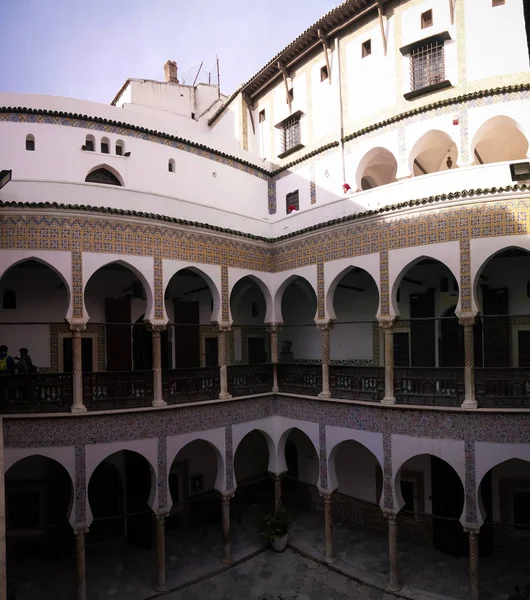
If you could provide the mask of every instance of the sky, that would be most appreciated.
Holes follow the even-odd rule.
[[[31,93],[71,97],[109,104],[127,78],[164,80],[163,65],[169,59],[177,61],[180,78],[191,84],[200,64],[204,61],[200,79],[205,82],[209,70],[215,72],[216,54],[219,58],[222,93],[229,95],[242,83],[249,79],[276,54],[314,22],[340,2],[331,0],[266,0],[262,2],[245,0],[0,0],[0,92]]]

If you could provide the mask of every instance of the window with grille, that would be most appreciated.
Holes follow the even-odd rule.
[[[301,139],[300,116],[296,115],[283,122],[282,130],[281,151],[283,153],[292,149],[301,144]]]
[[[294,211],[299,211],[299,191],[297,190],[287,194],[286,197],[286,213],[289,214]]]
[[[434,42],[419,47],[411,51],[410,56],[410,78],[412,91],[419,90],[445,81],[445,70],[444,47],[443,43],[438,42]]]

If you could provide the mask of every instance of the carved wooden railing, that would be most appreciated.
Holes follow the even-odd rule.
[[[443,406],[460,406],[464,400],[464,369],[450,368],[437,368],[412,367],[408,368],[395,368],[394,373],[395,396],[397,403],[405,404]]]
[[[203,368],[195,368],[164,370],[162,372],[162,378],[163,398],[168,404],[172,404],[215,399],[219,397],[220,388],[219,375],[219,367],[205,367]]]
[[[33,374],[0,375],[0,413],[6,413],[70,412],[72,403],[72,378],[71,374],[47,373],[31,373]]]
[[[526,368],[475,368],[475,392],[477,401],[479,407],[490,408],[498,407],[517,408],[530,408],[530,369]]]
[[[329,372],[331,397],[337,398],[372,401],[379,402],[384,396],[384,381],[385,371],[384,367],[357,366],[330,366]]]
[[[100,372],[83,374],[83,401],[87,410],[108,410],[151,406],[153,398],[153,371],[128,371],[126,372]]]
[[[233,396],[238,396],[249,395],[272,392],[272,364],[259,364],[257,365],[236,365],[228,366],[228,391]]]
[[[322,390],[322,369],[321,365],[305,364],[278,364],[278,383],[280,392],[287,392],[312,396],[317,396]]]

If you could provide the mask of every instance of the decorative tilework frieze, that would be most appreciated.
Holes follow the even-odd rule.
[[[222,308],[221,306],[222,321],[225,323],[229,322],[230,318],[229,293],[229,288],[228,267],[223,265],[221,268],[221,296]]]
[[[475,443],[468,439],[465,443],[465,488],[466,510],[466,518],[468,522],[473,523],[477,522],[477,495],[475,469]]]
[[[75,319],[83,319],[83,308],[84,304],[83,295],[83,284],[82,261],[82,253],[79,251],[73,251],[71,259],[72,261],[72,302],[73,308],[72,317]],[[68,233],[67,229],[61,230]]]
[[[471,271],[470,240],[460,240],[460,290],[461,308],[462,312],[470,312],[472,308]]]
[[[226,458],[225,462],[226,468],[226,489],[231,491],[234,487],[233,474],[234,471],[233,466],[233,433],[232,424],[225,425],[225,454]]]
[[[270,178],[268,182],[268,214],[275,214],[277,210],[276,187],[276,182],[274,178]]]
[[[390,313],[390,301],[389,278],[388,251],[382,251],[380,254],[380,292],[381,298],[380,302],[381,306],[380,312],[382,316],[388,316]]]
[[[76,522],[86,522],[87,515],[86,514],[86,463],[85,446],[81,443],[75,443],[75,491],[76,513]]]
[[[319,423],[319,458],[320,480],[320,487],[323,489],[327,489],[328,485],[327,454],[326,437],[326,427],[324,423]]]
[[[393,509],[394,505],[394,493],[392,479],[393,479],[392,472],[392,438],[390,433],[383,433],[383,460],[384,458],[383,472],[384,508]]]
[[[310,165],[310,201],[311,205],[316,204],[317,200],[317,188],[315,178],[315,174],[316,166],[313,161]]]
[[[162,259],[156,256],[154,259],[154,318],[157,320],[164,320],[164,297],[163,276]]]
[[[167,487],[167,480],[168,476],[167,469],[167,438],[164,436],[159,436],[157,443],[157,453],[158,475],[158,508],[164,508],[168,506]]]
[[[317,262],[317,309],[318,319],[325,319],[325,289],[324,270],[324,266],[323,262]]]

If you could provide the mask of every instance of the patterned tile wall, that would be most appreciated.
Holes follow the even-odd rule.
[[[154,318],[157,320],[164,320],[164,293],[163,276],[162,259],[155,256],[154,261]]]

